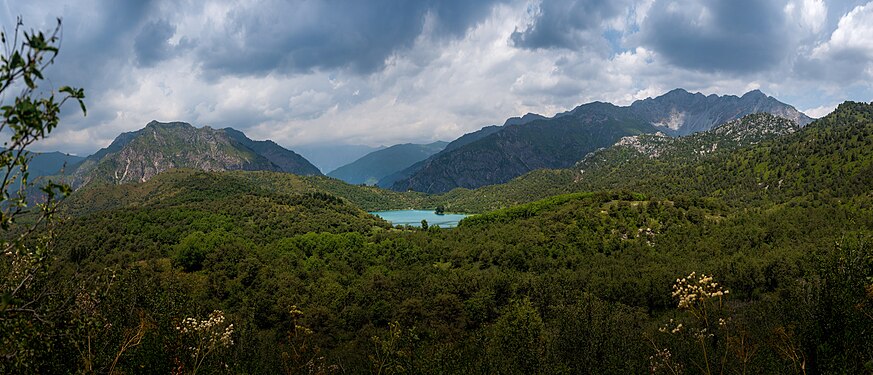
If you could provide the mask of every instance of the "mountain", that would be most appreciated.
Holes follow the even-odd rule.
[[[802,126],[813,120],[792,107],[756,90],[745,94],[741,97],[693,94],[681,89],[676,89],[658,97],[635,102],[629,106],[621,107],[599,102],[585,104],[549,118],[530,114],[520,118],[511,118],[504,123],[508,126],[490,128],[474,141],[454,147],[450,144],[445,150],[378,184],[398,191],[411,190],[433,193],[445,192],[457,187],[472,188],[505,182],[537,168],[566,168],[591,151],[611,145],[624,136],[661,131],[669,135],[679,136],[707,130],[715,126],[752,113],[765,112],[792,120]]]
[[[40,177],[50,176],[59,174],[63,170],[73,170],[85,158],[58,152],[48,152],[46,153],[30,153],[31,160],[28,164],[28,184],[34,187],[42,186],[39,182]],[[13,192],[19,190],[21,180],[19,176],[10,182],[8,191]],[[19,169],[17,167],[13,169],[13,173],[18,173]],[[28,194],[40,195],[37,191],[34,191]]]
[[[447,145],[439,152],[424,160],[418,162],[400,171],[386,176],[378,181],[377,186],[388,189],[392,187],[395,182],[409,178],[427,165],[429,160],[442,153],[446,153],[483,138],[500,130],[502,127],[495,125],[484,127],[477,131],[465,134]]]
[[[144,129],[121,134],[110,145],[85,159],[70,175],[69,182],[75,189],[95,181],[114,183],[143,182],[170,168],[190,168],[209,171],[240,170],[259,170],[285,172],[299,174],[320,174],[318,170],[301,156],[270,141],[253,141],[234,129],[213,129],[209,127],[196,128],[188,123],[180,122],[163,123],[152,120]]]
[[[637,146],[622,145],[594,154],[575,167],[579,170],[575,189],[582,190],[616,188],[661,195],[685,195],[715,198],[732,202],[783,202],[805,196],[845,198],[869,193],[873,182],[873,104],[848,102],[840,105],[835,111],[797,131],[770,119],[770,129],[761,133],[779,135],[759,142],[739,141],[739,146],[746,142],[752,145],[733,149],[723,146],[730,143],[714,144],[704,138],[690,139],[686,148],[668,144],[656,158],[649,152],[640,153]],[[737,138],[732,131],[736,126],[716,129],[710,133],[723,132],[724,136]]]
[[[539,200],[553,195],[577,192],[613,190],[631,191],[665,197],[685,196],[700,197],[740,205],[750,203],[781,202],[809,196],[846,198],[869,192],[873,182],[873,104],[847,102],[838,107],[836,111],[802,128],[792,121],[765,113],[748,115],[710,130],[684,137],[669,137],[658,133],[624,137],[613,145],[588,154],[571,168],[532,171],[503,184],[484,186],[473,190],[457,189],[439,196],[435,203],[453,211],[468,212],[485,212]]]
[[[527,113],[521,117],[512,117],[508,119],[504,122],[504,126],[517,125],[522,125],[537,120],[543,120],[548,118],[538,114],[531,113]]]
[[[423,167],[408,178],[394,182],[392,189],[399,191],[410,190],[432,193],[445,192],[458,187],[471,188],[502,183],[533,170],[543,168],[566,168],[589,152],[612,144],[623,136],[657,131],[655,127],[646,122],[628,115],[622,108],[606,103],[594,102],[578,108],[574,114],[550,119],[540,119],[521,125],[503,127],[493,133],[449,151],[440,153],[429,159]]]
[[[569,169],[544,169],[532,171],[503,184],[484,186],[473,190],[456,189],[441,196],[440,204],[449,210],[468,212],[484,212],[539,200],[550,196],[581,191],[587,191],[632,189],[636,181],[644,180],[654,175],[677,173],[676,170],[688,167],[693,174],[693,168],[747,147],[794,133],[800,129],[793,121],[763,113],[749,115],[722,125],[714,129],[684,137],[669,137],[661,133],[626,136],[611,146],[593,151]],[[678,194],[683,192],[680,185],[668,194]],[[643,189],[636,191],[649,192],[653,190]],[[667,182],[672,178],[664,178]]]
[[[387,148],[372,152],[351,163],[341,167],[329,173],[328,176],[340,179],[352,184],[361,184],[374,185],[382,178],[405,169],[418,162],[444,149],[448,142],[438,141],[428,144],[411,144],[413,143],[395,145]]]
[[[624,137],[612,147],[594,152],[578,163],[576,167],[584,167],[590,162],[596,163],[598,159],[609,159],[608,153],[622,153],[625,149],[630,150],[642,157],[650,159],[670,160],[675,164],[693,162],[718,151],[729,152],[773,138],[793,133],[801,128],[793,121],[767,113],[756,113],[723,124],[708,131],[696,133],[685,137],[670,137],[661,132],[641,135]],[[628,156],[624,155],[613,159],[623,159],[626,163]]]
[[[324,144],[316,144],[296,146],[295,151],[302,155],[314,165],[319,168],[321,172],[325,174],[350,163],[372,152],[386,148],[384,146],[374,147],[363,145],[333,144],[326,143]]]
[[[28,166],[28,170],[30,174],[30,178],[41,176],[45,176],[57,174],[62,169],[74,169],[78,164],[86,158],[59,152],[48,152],[46,153],[35,153]]]
[[[656,98],[649,98],[632,102],[630,109],[668,134],[681,136],[710,129],[714,126],[754,113],[770,113],[793,121],[802,127],[814,120],[793,107],[764,94],[758,90],[751,91],[740,97],[729,95],[720,96],[714,94],[706,96],[700,93],[693,94],[681,89],[675,89]]]

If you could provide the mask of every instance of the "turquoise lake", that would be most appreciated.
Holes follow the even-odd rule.
[[[409,225],[417,227],[421,227],[421,221],[426,220],[429,226],[437,225],[443,228],[453,227],[457,226],[459,221],[467,216],[463,214],[450,214],[436,215],[434,211],[418,210],[396,210],[394,211],[383,211],[371,212],[369,213],[378,216],[394,225]]]

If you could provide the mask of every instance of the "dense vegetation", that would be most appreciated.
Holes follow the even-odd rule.
[[[728,369],[744,365],[756,372],[780,371],[797,364],[782,349],[794,348],[790,355],[802,356],[807,370],[859,372],[871,358],[871,301],[864,288],[870,284],[873,217],[869,209],[813,203],[733,211],[692,199],[660,200],[623,193],[572,194],[475,217],[454,230],[398,231],[386,229],[373,219],[341,216],[342,207],[331,207],[327,195],[282,203],[319,219],[304,224],[321,233],[278,229],[294,221],[272,220],[271,208],[256,200],[236,199],[234,208],[186,203],[165,208],[112,210],[73,219],[58,229],[57,246],[62,257],[44,287],[63,292],[46,302],[49,308],[73,312],[52,328],[66,333],[51,343],[35,341],[30,362],[44,372],[66,371],[70,363],[109,365],[132,332],[142,327],[141,343],[122,356],[117,365],[129,372],[166,372],[189,365],[182,335],[174,329],[184,317],[204,317],[212,310],[221,310],[234,325],[234,344],[207,359],[206,366],[217,370],[226,363],[232,372],[278,372],[287,369],[335,365],[347,372],[367,372],[381,366],[418,373],[645,372],[657,350],[668,349],[691,373],[702,355],[693,338],[658,332],[672,318],[690,325],[696,322],[677,308],[670,289],[675,279],[694,271],[711,274],[731,292],[718,316],[731,321],[706,342],[706,349],[724,351]],[[88,338],[102,345],[87,358],[75,348]],[[755,353],[744,363],[730,351],[753,348]],[[351,228],[331,229],[333,217],[349,222]],[[723,341],[742,336],[744,348],[731,347]]]
[[[3,257],[0,263],[0,373],[487,373],[510,374],[609,373],[873,373],[873,172],[873,104],[845,103],[829,116],[793,134],[725,145],[720,151],[697,153],[712,140],[709,133],[676,143],[669,163],[618,147],[602,151],[594,168],[582,171],[541,171],[501,186],[432,196],[348,185],[334,179],[263,172],[207,172],[172,170],[141,184],[93,185],[74,193],[57,211],[52,198],[70,189],[49,183],[44,189],[47,200],[29,213],[25,195],[11,196],[3,185]],[[27,88],[12,106],[5,106],[1,129],[9,128],[16,143],[0,152],[7,175],[26,171],[25,149],[57,125],[61,103],[84,98],[80,89],[64,88],[60,104],[52,96],[34,101],[34,79],[41,79],[42,56],[56,54],[57,35],[25,34],[24,56],[1,61],[0,92],[23,77]],[[463,220],[457,229],[393,228],[363,209],[436,206],[490,211]]]
[[[689,183],[689,190],[650,189],[653,195],[615,191],[564,194],[471,217],[455,229],[396,229],[356,208],[391,198],[417,204],[438,198],[347,185],[326,177],[285,177],[265,172],[210,173],[181,170],[162,174],[144,184],[94,187],[74,194],[66,204],[67,220],[53,228],[56,261],[31,290],[44,295],[39,306],[50,318],[2,334],[15,336],[23,361],[4,364],[4,371],[68,372],[74,366],[99,372],[145,373],[183,371],[247,373],[461,373],[634,373],[682,371],[692,373],[864,373],[873,368],[873,200],[864,179],[849,177],[826,182],[830,192],[764,194],[738,188],[732,201]],[[795,166],[781,178],[818,173],[795,167],[805,154],[807,168],[825,164],[849,173],[842,160],[855,160],[861,171],[870,159],[863,129],[870,127],[870,105],[846,104],[832,115],[802,131],[724,155],[701,159],[702,177],[717,185],[714,162],[743,177],[742,160],[780,153],[769,165]],[[657,187],[629,178],[628,184]],[[810,189],[819,184],[782,185]],[[674,178],[691,166],[677,167]]]

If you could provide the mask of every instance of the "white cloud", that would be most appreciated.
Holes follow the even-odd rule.
[[[799,25],[803,30],[816,34],[820,32],[826,24],[828,8],[823,0],[793,0],[788,2],[785,7],[785,12],[789,18],[796,19]]]
[[[873,59],[873,1],[862,6],[858,6],[845,15],[840,19],[837,28],[832,32],[828,41],[816,47],[813,51],[812,57],[816,58],[826,58],[835,57],[835,55],[856,55],[861,56],[867,59]]]
[[[839,103],[834,104],[829,104],[820,106],[813,108],[802,110],[800,111],[813,118],[820,118],[826,115],[835,110]]]

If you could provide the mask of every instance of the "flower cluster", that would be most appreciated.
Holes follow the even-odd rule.
[[[671,318],[668,324],[666,324],[663,326],[659,328],[659,331],[663,333],[668,333],[675,334],[680,333],[683,329],[684,328],[682,323],[678,323],[674,321],[675,320]]]
[[[192,334],[198,336],[203,344],[205,344],[209,347],[220,346],[228,347],[233,345],[232,335],[233,333],[233,323],[224,327],[225,319],[223,312],[219,310],[214,310],[206,319],[200,320],[190,317],[183,319],[176,328],[181,334]]]
[[[729,291],[720,287],[718,283],[714,282],[713,278],[704,274],[697,276],[694,271],[685,278],[677,279],[673,287],[673,291],[672,296],[678,299],[678,307],[681,309],[690,309],[710,298],[721,297],[729,294]]]
[[[678,374],[683,372],[680,364],[674,362],[671,353],[669,349],[663,348],[665,349],[656,349],[656,354],[649,357],[650,367],[650,373],[654,374],[658,373],[667,372],[674,374]]]

